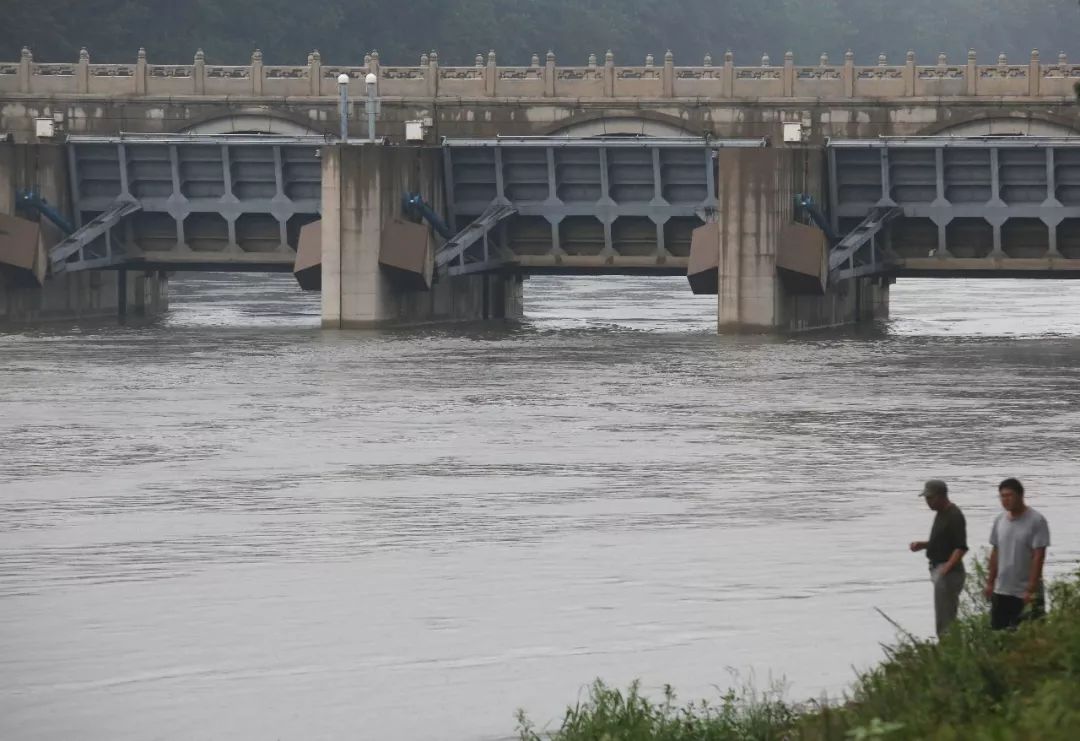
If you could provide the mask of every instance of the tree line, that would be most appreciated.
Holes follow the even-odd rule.
[[[640,64],[650,52],[660,61],[665,50],[673,50],[677,64],[697,64],[709,52],[718,64],[725,50],[733,50],[738,64],[756,64],[765,52],[778,64],[785,51],[794,51],[798,63],[813,64],[824,51],[837,63],[848,48],[855,52],[857,62],[872,64],[882,52],[898,64],[909,49],[928,64],[942,51],[960,63],[972,47],[988,62],[1004,51],[1012,61],[1025,61],[1033,47],[1039,48],[1045,61],[1054,60],[1059,50],[1080,54],[1071,44],[1080,14],[1076,0],[789,0],[436,0],[187,0],[39,0],[31,4],[11,1],[0,15],[0,60],[15,60],[25,44],[40,61],[74,61],[83,46],[98,63],[134,60],[138,48],[145,47],[151,62],[178,63],[190,60],[200,47],[212,63],[247,63],[253,50],[260,49],[267,64],[304,64],[309,52],[318,48],[325,63],[354,64],[375,48],[384,64],[416,64],[421,53],[437,50],[444,64],[471,64],[475,54],[495,49],[502,64],[526,64],[532,54],[553,50],[562,64],[583,64],[589,54],[613,50],[617,64]]]

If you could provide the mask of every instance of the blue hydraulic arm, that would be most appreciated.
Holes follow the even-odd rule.
[[[830,245],[835,245],[839,240],[839,238],[832,229],[828,220],[809,194],[800,193],[795,195],[796,207],[806,213],[818,228],[822,230],[829,240]]]
[[[423,199],[419,193],[406,193],[403,197],[402,205],[405,212],[424,219],[445,239],[450,240],[454,235],[448,226]]]
[[[16,206],[28,211],[42,215],[55,225],[66,235],[70,235],[75,231],[75,227],[55,208],[42,197],[36,187],[30,189],[16,191]]]

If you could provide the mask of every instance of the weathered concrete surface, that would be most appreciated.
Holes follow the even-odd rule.
[[[379,145],[336,145],[323,149],[322,208],[322,326],[328,328],[369,328],[420,323],[520,317],[522,312],[521,278],[509,274],[474,275],[437,280],[430,290],[419,290],[396,281],[392,273],[378,264],[387,226],[401,216],[401,192],[419,192],[437,210],[442,208],[441,180],[438,176],[438,151],[416,147],[386,147]]]
[[[649,54],[643,66],[617,65],[610,50],[602,60],[592,54],[584,66],[559,64],[551,51],[543,61],[535,54],[527,66],[499,66],[494,50],[485,58],[478,54],[471,66],[445,66],[435,53],[421,55],[420,65],[385,66],[376,51],[364,57],[362,67],[325,65],[318,51],[309,54],[306,65],[264,65],[261,53],[255,50],[248,65],[209,65],[200,50],[189,64],[151,64],[143,50],[133,63],[93,64],[85,48],[74,63],[39,63],[25,47],[17,62],[0,62],[0,93],[94,95],[99,97],[170,96],[336,97],[338,76],[344,73],[351,98],[364,93],[366,75],[373,74],[378,93],[383,97],[474,98],[607,98],[615,100],[669,98],[729,99],[799,98],[803,99],[937,97],[1071,97],[1080,65],[1070,64],[1063,53],[1045,63],[1037,50],[1019,63],[1010,64],[1002,54],[993,64],[980,64],[971,50],[961,64],[950,64],[943,53],[933,65],[919,64],[911,51],[899,65],[879,56],[872,65],[859,65],[850,51],[839,64],[831,64],[826,56],[800,65],[789,51],[776,66],[766,55],[746,66],[737,66],[730,51],[716,67],[708,54],[699,65],[676,65],[674,55],[668,51],[659,63]]]
[[[1080,111],[1071,98],[954,98],[849,99],[833,101],[810,99],[705,100],[701,99],[643,99],[628,101],[597,98],[547,99],[384,99],[376,130],[379,136],[402,142],[406,120],[433,119],[426,138],[431,144],[443,137],[482,137],[549,134],[559,132],[634,131],[649,134],[679,131],[698,136],[706,133],[719,138],[779,137],[784,122],[800,122],[812,142],[828,137],[853,138],[931,134],[951,130],[962,132],[1064,133],[1080,131]],[[275,98],[207,96],[181,96],[166,98],[98,98],[69,95],[8,95],[0,95],[0,133],[9,132],[19,141],[34,140],[34,118],[60,118],[59,133],[116,135],[121,131],[137,133],[174,133],[216,125],[213,130],[264,130],[274,128],[335,136],[339,128],[335,101],[308,97]],[[366,121],[355,115],[350,121],[351,136],[366,137]]]
[[[40,286],[44,281],[47,270],[47,259],[41,242],[40,225],[36,222],[0,212],[0,271],[10,271],[13,277],[26,283]]]
[[[167,276],[159,272],[128,271],[125,281],[118,271],[91,271],[48,277],[43,286],[27,280],[22,271],[0,268],[0,324],[116,317],[124,310],[128,316],[153,316],[167,310]],[[42,196],[62,213],[70,211],[64,146],[55,144],[16,145],[0,142],[0,213],[11,215],[15,213],[15,192],[20,189],[37,186]],[[44,219],[39,222],[40,249],[46,249],[64,236],[52,223]]]
[[[723,332],[803,331],[852,324],[862,320],[887,317],[888,287],[879,280],[868,278],[846,281],[821,292],[820,285],[805,287],[805,281],[792,282],[781,275],[781,240],[792,231],[794,192],[817,194],[821,157],[804,157],[804,152],[771,148],[755,149],[725,149],[718,151],[719,167],[718,194],[720,205],[719,219],[713,231],[718,252],[718,331]],[[798,268],[810,272],[806,265]]]
[[[126,299],[123,304],[120,291],[121,273],[117,271],[87,271],[61,275],[49,279],[43,286],[27,285],[0,270],[0,324],[17,324],[50,321],[64,321],[118,318],[123,307],[126,317],[152,317],[162,313],[168,309],[168,280],[165,273],[155,272],[128,271],[126,279]]]

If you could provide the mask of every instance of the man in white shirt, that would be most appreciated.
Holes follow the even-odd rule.
[[[1042,570],[1050,540],[1048,524],[1044,516],[1025,504],[1023,486],[1016,478],[1008,478],[999,484],[999,497],[1004,510],[995,520],[990,537],[992,550],[985,594],[991,601],[991,625],[994,630],[1017,628],[1026,607],[1030,606],[1030,617],[1040,617],[1044,612]]]

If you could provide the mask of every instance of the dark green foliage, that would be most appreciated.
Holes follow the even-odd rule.
[[[582,64],[590,52],[615,51],[617,63],[640,64],[646,53],[655,53],[658,63],[666,49],[674,50],[678,64],[696,64],[709,51],[718,64],[725,49],[733,49],[740,64],[754,64],[767,51],[776,64],[790,48],[799,63],[814,64],[822,51],[839,63],[846,48],[855,50],[857,61],[871,65],[882,51],[898,64],[910,47],[924,63],[932,64],[941,50],[962,64],[967,47],[976,48],[985,62],[1004,50],[1012,61],[1024,62],[1033,46],[1041,48],[1044,61],[1053,62],[1059,49],[1069,50],[1080,13],[1074,0],[909,0],[888,3],[853,0],[674,0],[664,3],[641,0],[393,0],[188,0],[39,0],[35,3],[8,1],[0,15],[0,59],[14,60],[25,43],[40,61],[75,61],[80,47],[87,46],[94,61],[132,61],[139,46],[146,47],[151,61],[166,63],[188,62],[199,47],[213,63],[245,63],[258,46],[267,64],[303,64],[309,51],[318,47],[325,61],[341,64],[357,63],[374,47],[386,64],[414,64],[422,52],[436,49],[446,64],[470,64],[474,55],[495,48],[502,63],[525,64],[531,54],[554,50],[563,64]]]
[[[828,707],[785,704],[776,690],[759,696],[747,690],[723,696],[718,704],[701,703],[677,706],[669,687],[662,702],[654,703],[641,696],[635,683],[625,694],[597,682],[591,687],[588,699],[569,709],[560,728],[547,735],[539,735],[520,714],[519,731],[522,741],[601,741],[669,741],[747,739],[846,741],[853,739],[927,739],[931,741],[1068,741],[1080,737],[1080,574],[1057,582],[1050,589],[1051,612],[1041,621],[1024,623],[1017,632],[990,632],[985,608],[976,588],[985,581],[976,563],[964,616],[939,643],[904,635],[897,645],[886,649],[886,661],[859,678],[845,704]]]
[[[783,702],[777,689],[759,695],[746,688],[740,694],[730,690],[716,704],[704,702],[676,705],[676,698],[671,686],[665,687],[663,701],[654,702],[642,696],[637,681],[624,693],[597,680],[590,688],[588,698],[567,710],[560,730],[550,737],[562,741],[647,741],[653,739],[668,741],[769,741],[782,739],[795,718],[794,710]],[[537,732],[523,713],[518,712],[519,738],[523,741],[541,741],[546,737]]]

